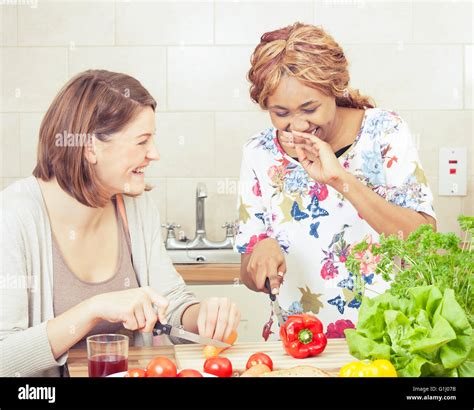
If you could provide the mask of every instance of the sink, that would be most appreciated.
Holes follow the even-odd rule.
[[[167,252],[173,263],[178,264],[240,264],[241,260],[241,255],[233,250],[231,249],[219,249],[189,250],[183,249],[185,250],[168,250]]]

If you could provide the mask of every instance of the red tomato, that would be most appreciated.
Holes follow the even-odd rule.
[[[133,378],[140,377],[147,377],[146,371],[142,369],[138,368],[134,368],[129,370],[128,370],[124,376],[125,377],[135,377]]]
[[[175,364],[169,359],[164,357],[156,357],[150,361],[148,365],[146,370],[147,374],[147,377],[176,377],[177,373],[177,369]]]
[[[246,365],[247,370],[252,367],[258,364],[263,364],[267,366],[272,372],[273,370],[273,363],[271,358],[266,354],[262,352],[258,352],[250,356],[250,357]]]
[[[203,369],[205,373],[212,374],[219,377],[231,377],[233,370],[232,365],[229,359],[225,358],[217,357],[213,357],[207,359],[204,364]]]
[[[203,376],[199,371],[192,369],[183,369],[178,373],[177,377],[203,377]]]

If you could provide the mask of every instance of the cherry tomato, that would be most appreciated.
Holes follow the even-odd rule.
[[[248,369],[258,364],[263,364],[267,366],[272,372],[273,370],[273,363],[271,358],[266,354],[262,352],[259,352],[252,355],[251,355],[246,365],[246,369]]]
[[[183,369],[178,373],[177,377],[203,377],[203,376],[199,371],[192,369]]]
[[[177,373],[177,369],[175,364],[169,359],[164,357],[156,357],[150,361],[148,365],[146,370],[147,374],[147,377],[176,377]]]
[[[138,368],[134,368],[129,370],[128,370],[124,376],[125,377],[135,377],[133,378],[140,377],[147,377],[146,371],[142,369]]]
[[[205,373],[212,374],[219,377],[231,377],[233,370],[232,365],[229,359],[225,358],[217,357],[213,357],[207,359],[204,364],[203,369]]]

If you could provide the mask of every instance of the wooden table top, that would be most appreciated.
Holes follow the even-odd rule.
[[[357,359],[350,355],[348,346],[345,339],[328,339],[328,343],[324,351],[320,354],[316,356],[303,359],[297,359],[287,354],[284,349],[281,341],[257,342],[249,342],[237,343],[230,348],[222,352],[219,356],[228,358],[231,362],[234,371],[240,374],[246,370],[246,365],[248,360],[251,355],[257,352],[262,352],[268,354],[273,362],[274,370],[278,370],[289,369],[297,366],[304,365],[312,366],[326,371],[332,376],[337,376],[342,366]],[[202,370],[205,361],[202,351],[202,346],[194,344],[175,345],[175,362],[179,368],[188,368]]]
[[[286,354],[280,342],[269,342],[237,343],[232,347],[221,353],[220,357],[228,357],[231,361],[236,372],[244,372],[246,363],[251,354],[258,352],[266,352],[273,360],[275,370],[286,369],[300,365],[307,365],[314,366],[327,371],[333,376],[337,376],[340,368],[345,364],[356,359],[350,355],[347,344],[345,339],[329,339],[328,344],[324,352],[317,356],[305,359],[295,359]],[[174,361],[179,369],[186,368],[193,368],[201,371],[204,362],[203,353],[203,346],[194,344],[185,344],[149,347],[129,347],[128,368],[145,368],[150,360],[157,356],[164,356]],[[87,349],[73,349],[69,351],[68,366],[71,377],[88,377]]]

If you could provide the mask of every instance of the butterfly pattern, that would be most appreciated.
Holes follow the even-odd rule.
[[[290,314],[313,312],[321,320],[331,337],[344,337],[344,328],[356,326],[361,302],[361,296],[355,292],[355,277],[345,266],[352,247],[370,233],[376,243],[379,236],[347,198],[345,193],[310,177],[300,163],[286,153],[279,141],[276,128],[271,127],[253,137],[244,147],[238,197],[239,227],[234,249],[241,254],[249,254],[259,241],[269,237],[277,241],[284,256],[287,270],[287,278],[282,285],[278,299],[283,313]],[[338,157],[341,166],[374,192],[391,203],[436,217],[432,207],[432,195],[416,150],[409,148],[414,146],[407,125],[398,114],[388,110],[375,108],[366,110],[360,129],[350,149]],[[383,281],[374,269],[362,276],[369,297],[385,292],[390,285]],[[276,341],[280,333],[275,318],[271,316],[263,336]]]
[[[319,238],[318,230],[320,223],[321,222],[317,222],[310,225],[310,235],[316,238]]]
[[[293,204],[291,211],[291,215],[295,221],[300,221],[309,217],[310,216],[306,213],[301,211],[299,207],[297,202],[295,201]]]
[[[369,274],[371,275],[363,275],[364,282],[367,284],[372,285],[374,278],[375,274],[373,273]]]
[[[258,213],[255,213],[255,217],[262,221],[265,225],[265,222],[264,213],[262,212]]]
[[[353,308],[358,309],[361,305],[361,301],[355,298],[351,300],[347,306],[350,308]]]
[[[354,287],[354,280],[353,278],[354,276],[352,272],[348,272],[349,276],[338,283],[337,286],[342,288],[346,288],[352,291]]]
[[[318,196],[313,196],[310,203],[306,208],[311,214],[312,218],[315,219],[322,216],[327,216],[329,215],[328,211],[324,209],[319,206],[319,201],[317,197]]]
[[[338,296],[334,298],[326,301],[331,305],[332,305],[338,308],[339,313],[343,314],[346,303],[347,302],[343,300],[341,296]]]

